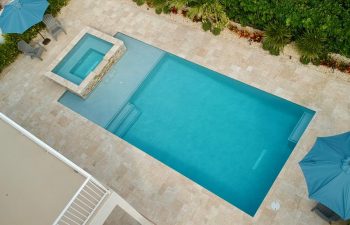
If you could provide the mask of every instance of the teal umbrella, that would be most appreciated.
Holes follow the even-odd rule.
[[[318,137],[313,147],[300,163],[299,163],[304,174],[306,181],[310,198],[315,200],[323,204],[336,213],[345,220],[350,219],[350,132],[339,134],[339,135],[327,137]]]
[[[49,4],[46,0],[14,0],[9,3],[5,5],[3,11],[0,16],[0,28],[3,33],[17,33],[21,34],[22,33],[32,26],[42,21],[45,12]]]

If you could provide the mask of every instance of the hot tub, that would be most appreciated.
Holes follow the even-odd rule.
[[[124,43],[120,40],[89,27],[87,27],[80,32],[54,61],[50,66],[46,76],[78,95],[84,98],[89,94],[102,78],[114,62],[118,60],[126,50]]]

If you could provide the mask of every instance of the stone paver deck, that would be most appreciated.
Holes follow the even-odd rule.
[[[130,0],[72,0],[59,17],[66,28],[68,35],[61,35],[58,41],[53,41],[47,46],[48,50],[43,56],[44,61],[32,60],[22,55],[0,76],[0,110],[67,157],[85,169],[126,198],[136,209],[158,224],[238,224],[242,225],[251,224],[299,225],[326,224],[310,211],[314,204],[308,197],[305,182],[297,163],[309,150],[317,136],[326,136],[350,130],[350,83],[319,71],[313,66],[304,66],[283,56],[277,57],[271,56],[261,49],[250,45],[245,40],[239,39],[227,33],[219,36],[214,36],[201,30],[200,25],[187,23],[179,16],[157,16],[152,9],[147,11],[146,7],[138,7]],[[47,67],[67,44],[77,35],[84,26],[89,26],[112,35],[119,31],[205,66],[224,74],[317,111],[315,118],[293,152],[254,218],[249,216],[141,151],[75,113],[57,102],[58,98],[65,92],[64,88],[43,76]],[[282,204],[280,210],[274,212],[269,206],[276,199]]]

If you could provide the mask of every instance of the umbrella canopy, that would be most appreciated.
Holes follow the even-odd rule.
[[[339,135],[327,137],[319,137],[311,150],[300,163],[303,172],[305,177],[309,193],[309,197],[323,204],[336,213],[345,220],[350,219],[350,132],[339,134]]]
[[[41,21],[46,10],[49,4],[46,0],[14,0],[7,4],[6,4],[0,17],[0,28],[3,33],[22,33],[35,24]]]

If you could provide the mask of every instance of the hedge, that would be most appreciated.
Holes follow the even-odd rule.
[[[16,60],[16,59],[20,52],[18,51],[17,46],[18,41],[21,40],[28,42],[34,38],[38,33],[38,32],[44,28],[44,24],[41,22],[32,27],[26,31],[22,34],[8,34],[4,35],[5,37],[5,43],[1,44],[0,45],[0,72],[6,67]],[[55,16],[58,14],[61,8],[68,4],[69,0],[48,0],[49,4],[49,6],[46,12],[51,14]]]
[[[202,22],[202,28],[206,31],[210,30],[215,35],[219,34],[221,30],[225,28],[229,20],[239,23],[243,26],[250,26],[264,31],[263,48],[274,55],[279,55],[286,44],[295,41],[299,52],[301,62],[306,63],[311,62],[316,65],[323,64],[331,59],[329,53],[336,53],[350,58],[350,0],[134,0],[139,6],[145,3],[150,7],[155,8],[156,13],[177,13],[179,9],[183,15],[188,17],[195,22]]]
[[[219,0],[224,5],[227,15],[231,20],[263,30],[265,30],[266,26],[272,23],[280,23],[286,26],[292,35],[292,40],[296,40],[306,33],[315,33],[323,39],[324,49],[325,53],[334,52],[345,56],[350,57],[350,0]]]

